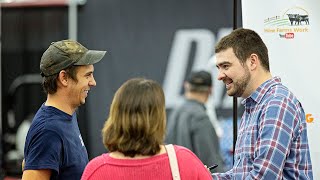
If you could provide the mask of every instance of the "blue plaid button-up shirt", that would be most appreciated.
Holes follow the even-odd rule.
[[[286,87],[281,84],[280,78],[276,77],[265,82],[254,92],[247,98],[241,102],[245,107],[245,111],[241,119],[235,151],[235,160],[233,168],[229,171],[225,173],[221,173],[213,174],[213,179],[265,179],[269,180],[280,179],[313,179],[312,168],[309,150],[307,134],[307,128],[304,111],[300,103],[297,99]]]

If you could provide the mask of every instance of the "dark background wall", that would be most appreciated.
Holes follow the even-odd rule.
[[[168,60],[172,47],[175,33],[179,30],[205,29],[211,31],[217,38],[220,28],[233,28],[233,1],[207,0],[163,0],[159,1],[141,0],[136,1],[120,0],[96,0],[94,1],[87,1],[85,5],[79,6],[78,11],[78,41],[91,49],[107,50],[108,52],[104,59],[95,66],[95,77],[98,85],[90,91],[86,105],[79,108],[79,122],[81,131],[89,153],[90,159],[106,151],[102,145],[100,132],[104,122],[108,115],[109,108],[114,94],[123,82],[132,77],[141,76],[153,79],[163,84],[168,64]],[[26,74],[39,74],[39,63],[42,54],[51,42],[68,38],[68,7],[47,7],[29,8],[2,8],[1,40],[2,46],[2,52],[1,56],[2,62],[2,110],[3,128],[2,141],[7,133],[13,135],[20,123],[29,115],[35,113],[45,98],[39,83],[24,83],[10,93],[9,89],[15,79]],[[197,50],[196,42],[190,52],[186,74],[192,69],[193,57]],[[217,106],[218,116],[231,116],[230,107]],[[8,109],[13,109],[15,116],[15,125],[8,126]],[[14,144],[3,141],[3,149],[5,153],[14,148]],[[240,6],[238,2],[238,27],[241,27]]]
[[[95,142],[101,142],[100,130],[108,113],[109,107],[114,93],[121,84],[130,77],[142,76],[163,82],[166,71],[169,56],[175,32],[180,29],[207,29],[216,35],[221,27],[233,27],[233,6],[232,1],[195,0],[163,0],[159,1],[141,0],[132,2],[123,0],[112,0],[110,1],[95,1],[95,3],[89,2],[80,9],[79,22],[79,41],[83,42],[90,47],[100,49],[105,49],[109,52],[105,59],[99,65],[95,67],[95,74],[98,85],[90,94],[87,109],[88,130],[90,137],[88,144],[91,155],[95,156],[104,151],[103,145]]]
[[[19,166],[21,162],[16,156],[12,157],[12,154],[16,148],[15,142],[15,138],[17,130],[22,121],[31,117],[45,100],[46,96],[42,91],[39,72],[39,63],[42,54],[52,41],[60,39],[67,38],[68,26],[68,8],[64,7],[52,7],[50,8],[1,8],[1,69],[2,77],[1,81],[2,85],[2,123],[1,146],[3,153],[1,157],[1,165],[8,174],[15,174],[21,171]],[[33,81],[26,81],[28,75],[39,77],[31,79]]]

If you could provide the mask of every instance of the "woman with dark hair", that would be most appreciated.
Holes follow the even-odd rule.
[[[103,154],[91,160],[86,167],[82,177],[83,180],[100,180],[105,179],[122,180],[141,179],[139,180],[150,179],[173,179],[166,147],[163,144],[166,126],[165,98],[161,86],[155,81],[142,78],[136,78],[126,81],[117,91],[111,105],[109,116],[102,130],[103,142],[109,153]],[[182,180],[198,180],[212,179],[209,172],[198,158],[190,150],[180,146],[174,145],[174,150],[178,164],[179,173]]]

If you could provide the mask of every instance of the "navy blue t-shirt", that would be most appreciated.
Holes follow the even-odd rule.
[[[56,108],[50,106],[46,106],[43,104],[35,115],[27,135],[24,152],[25,160],[25,170],[52,169],[52,174],[51,179],[70,180],[79,180],[88,161],[87,151],[82,139],[77,122],[76,112],[72,116]]]

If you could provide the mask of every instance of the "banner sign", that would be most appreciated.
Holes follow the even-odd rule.
[[[320,179],[320,171],[316,171],[320,165],[320,148],[319,144],[320,138],[319,134],[320,128],[320,97],[317,92],[320,92],[320,86],[319,82],[320,72],[319,70],[320,64],[318,51],[320,46],[320,13],[318,9],[320,6],[320,0],[314,0],[305,1],[299,0],[285,0],[279,1],[275,0],[267,1],[244,0],[242,3],[242,9],[243,27],[252,29],[259,33],[269,49],[270,68],[273,76],[280,76],[284,84],[298,97],[304,108],[306,115],[306,119],[308,126],[308,134],[314,177],[316,179]]]

